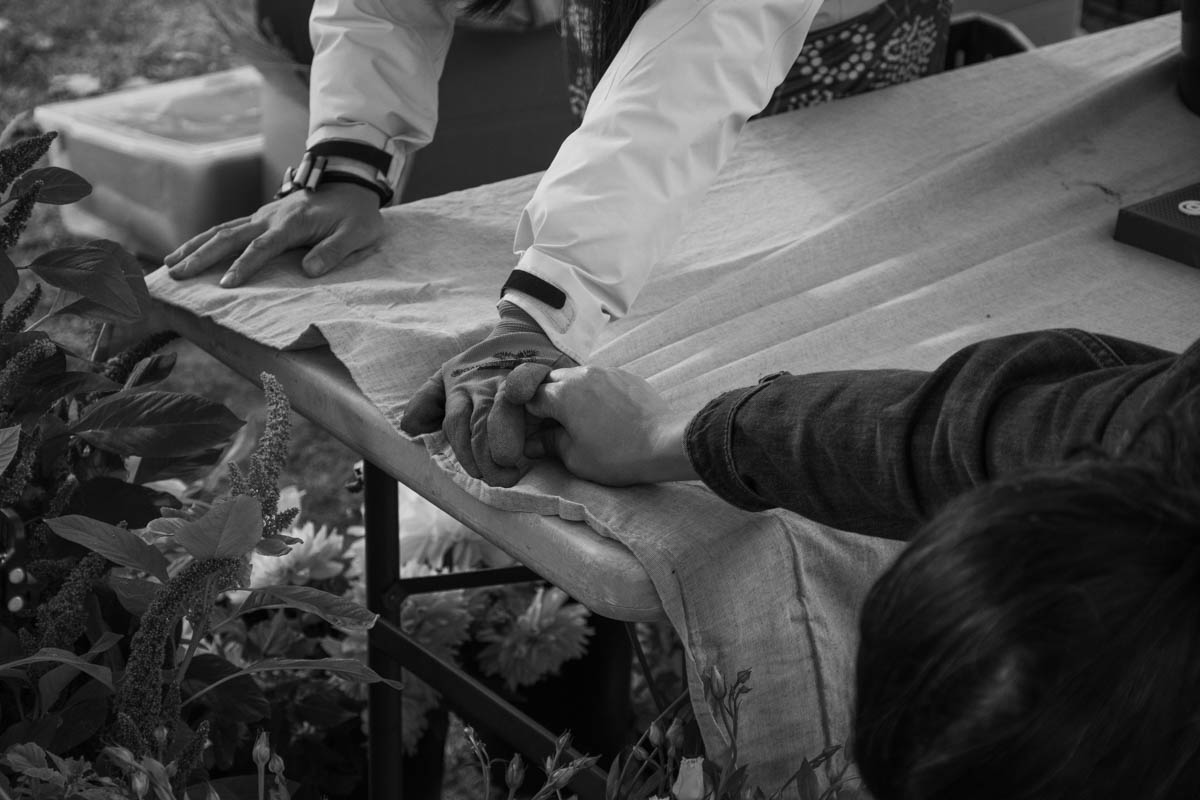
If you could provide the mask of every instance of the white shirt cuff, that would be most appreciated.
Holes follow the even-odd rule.
[[[551,341],[561,351],[579,363],[585,363],[594,348],[600,332],[610,318],[596,298],[594,291],[588,290],[580,280],[574,267],[530,248],[523,253],[516,268],[536,276],[562,291],[567,296],[562,309],[557,309],[518,290],[510,289],[504,294],[504,299],[514,303],[531,316],[541,327]]]

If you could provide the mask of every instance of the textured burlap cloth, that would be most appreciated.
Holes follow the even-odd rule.
[[[1200,118],[1185,111],[1175,91],[1180,19],[1171,16],[752,124],[670,258],[659,267],[629,316],[609,326],[593,361],[628,367],[688,408],[769,372],[881,366],[929,368],[966,343],[995,335],[1045,327],[1076,326],[1180,349],[1200,333],[1200,271],[1113,242],[1111,235],[1118,207],[1200,179]],[[820,527],[789,513],[748,514],[729,508],[696,484],[609,491],[572,479],[551,463],[539,466],[513,490],[490,489],[461,473],[441,437],[428,438],[429,456],[471,492],[493,506],[578,519],[629,546],[654,581],[668,616],[694,654],[693,675],[717,663],[726,676],[751,667],[753,687],[745,702],[738,751],[768,792],[787,778],[802,758],[848,736],[857,611],[866,590],[898,546]],[[299,276],[295,257],[285,258],[239,291],[217,289],[217,273],[182,284],[156,273],[150,281],[156,296],[276,349],[328,344],[366,395],[396,424],[413,390],[447,358],[482,337],[493,323],[498,289],[512,265],[511,240],[518,213],[538,179],[531,176],[388,210],[389,235],[379,248],[315,283]],[[701,702],[697,706],[711,750],[719,751],[724,741]]]

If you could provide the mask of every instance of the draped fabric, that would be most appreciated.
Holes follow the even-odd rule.
[[[1180,351],[1196,338],[1200,324],[1200,271],[1112,241],[1117,208],[1196,181],[1200,173],[1200,118],[1183,108],[1176,91],[1180,16],[1170,16],[753,123],[671,255],[657,269],[629,315],[605,329],[594,361],[644,375],[678,407],[697,408],[707,399],[771,372],[884,366],[929,369],[967,343],[998,335],[1049,327],[1078,327]],[[611,490],[571,478],[553,463],[540,464],[513,489],[489,488],[461,473],[443,437],[429,436],[425,445],[439,469],[427,490],[452,481],[497,508],[565,517],[622,542],[639,558],[690,653],[693,696],[702,697],[696,676],[715,664],[728,676],[752,668],[752,691],[745,697],[739,749],[753,783],[773,791],[800,762],[849,734],[857,613],[865,591],[897,551],[897,544],[827,529],[785,512],[739,512],[695,483]],[[303,278],[291,253],[236,291],[218,289],[218,273],[180,284],[160,272],[149,279],[155,296],[275,348],[329,346],[360,388],[396,424],[414,390],[443,362],[490,331],[499,287],[511,266],[512,227],[537,181],[530,176],[389,209],[384,243],[316,282]],[[728,744],[703,702],[695,704],[711,754]]]

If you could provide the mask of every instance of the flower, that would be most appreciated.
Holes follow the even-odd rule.
[[[346,567],[345,557],[346,545],[344,536],[323,526],[316,530],[310,521],[291,532],[304,540],[280,556],[267,556],[256,551],[251,554],[252,569],[250,588],[284,585],[306,585],[312,580],[328,579],[342,574]]]
[[[479,654],[479,663],[485,674],[503,676],[510,689],[532,684],[548,674],[556,674],[563,663],[583,655],[587,641],[594,631],[585,623],[589,612],[580,604],[567,602],[567,595],[558,588],[538,589],[525,611],[509,623],[480,631],[477,638],[487,644]]]
[[[682,759],[676,779],[672,786],[671,793],[675,800],[703,800],[709,793],[704,772],[704,757],[699,757]]]
[[[262,731],[257,738],[252,750],[252,759],[259,768],[265,767],[271,756],[271,752],[268,735],[266,731]]]

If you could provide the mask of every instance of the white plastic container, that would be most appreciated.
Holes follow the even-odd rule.
[[[194,235],[222,221],[251,213],[261,204],[261,78],[255,69],[247,67],[214,74],[126,90],[102,96],[42,106],[34,114],[42,128],[60,133],[50,152],[51,163],[77,172],[93,184],[93,194],[78,203],[61,207],[67,228],[82,235],[111,238],[150,260],[157,260]]]

